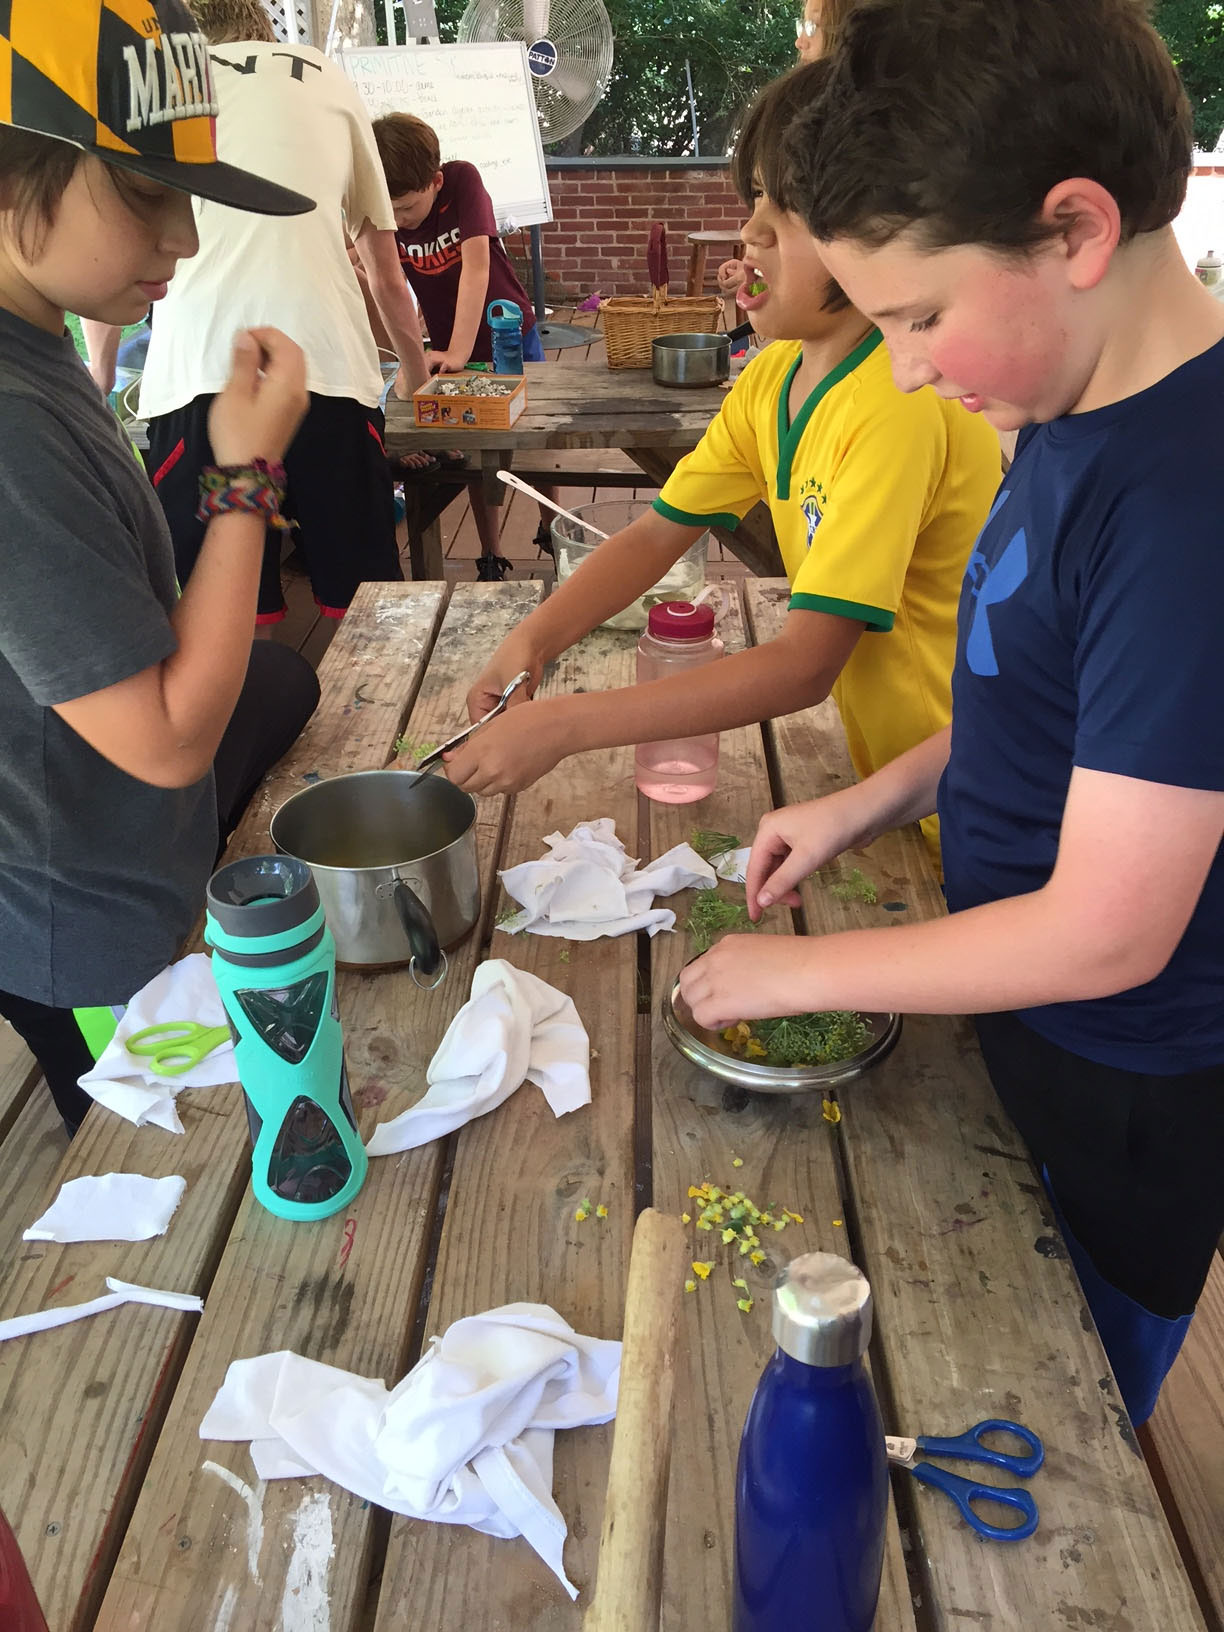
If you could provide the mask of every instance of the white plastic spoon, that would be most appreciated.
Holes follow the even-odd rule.
[[[610,535],[557,504],[542,493],[515,475],[509,470],[499,469],[496,474],[503,483],[519,490],[564,518],[570,520],[601,539],[607,539]]]

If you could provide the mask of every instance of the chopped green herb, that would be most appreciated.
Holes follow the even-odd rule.
[[[415,761],[434,751],[439,744],[432,742],[419,742],[405,735],[401,735],[395,740],[394,748],[397,756],[406,756]]]
[[[706,830],[696,830],[690,838],[691,847],[707,862],[720,855],[740,847],[740,841],[738,836]]]
[[[844,902],[857,901],[867,904],[875,904],[878,898],[875,886],[856,866],[844,880],[830,886],[830,891],[834,897]]]
[[[765,292],[767,286],[764,279],[756,278],[749,286],[749,295],[757,296]]]
[[[497,926],[503,925],[518,915],[522,909],[514,902],[509,902],[498,914],[495,921]]]
[[[558,953],[558,958],[561,963],[569,964],[570,960],[570,948],[567,946],[563,946]]]
[[[722,1033],[735,1052],[743,1052],[744,1056],[772,1066],[784,1067],[826,1064],[848,1059],[861,1052],[870,1039],[870,1030],[858,1014],[850,1011],[827,1011],[742,1023]],[[749,1029],[747,1037],[741,1035],[745,1026]]]
[[[719,935],[726,931],[748,932],[756,929],[749,918],[746,904],[728,901],[712,889],[698,892],[685,926],[697,951],[702,953],[708,950]]]

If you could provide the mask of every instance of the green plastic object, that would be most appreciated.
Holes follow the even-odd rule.
[[[310,870],[292,857],[250,857],[217,870],[208,886],[205,939],[213,949],[212,967],[234,1039],[238,1075],[245,1094],[252,1141],[252,1184],[257,1201],[277,1217],[298,1221],[326,1218],[349,1205],[367,1176],[368,1158],[357,1131],[345,1065],[335,986],[335,951]]]

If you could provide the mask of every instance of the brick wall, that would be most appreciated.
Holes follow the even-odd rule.
[[[645,250],[651,224],[658,219],[667,227],[671,292],[684,293],[689,251],[686,234],[697,229],[737,231],[747,215],[731,184],[727,164],[651,165],[601,165],[593,160],[587,167],[549,165],[549,186],[556,220],[542,228],[542,247],[550,299],[584,298],[597,288],[605,295],[649,293]],[[716,247],[707,258],[707,287],[713,290],[716,265],[725,253]]]

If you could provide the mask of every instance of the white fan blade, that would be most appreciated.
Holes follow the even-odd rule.
[[[576,105],[596,89],[597,77],[594,67],[574,61],[570,62],[559,61],[557,66],[543,83],[548,89],[560,93]]]
[[[524,0],[523,9],[523,21],[524,35],[529,46],[548,34],[550,19],[550,0]]]

